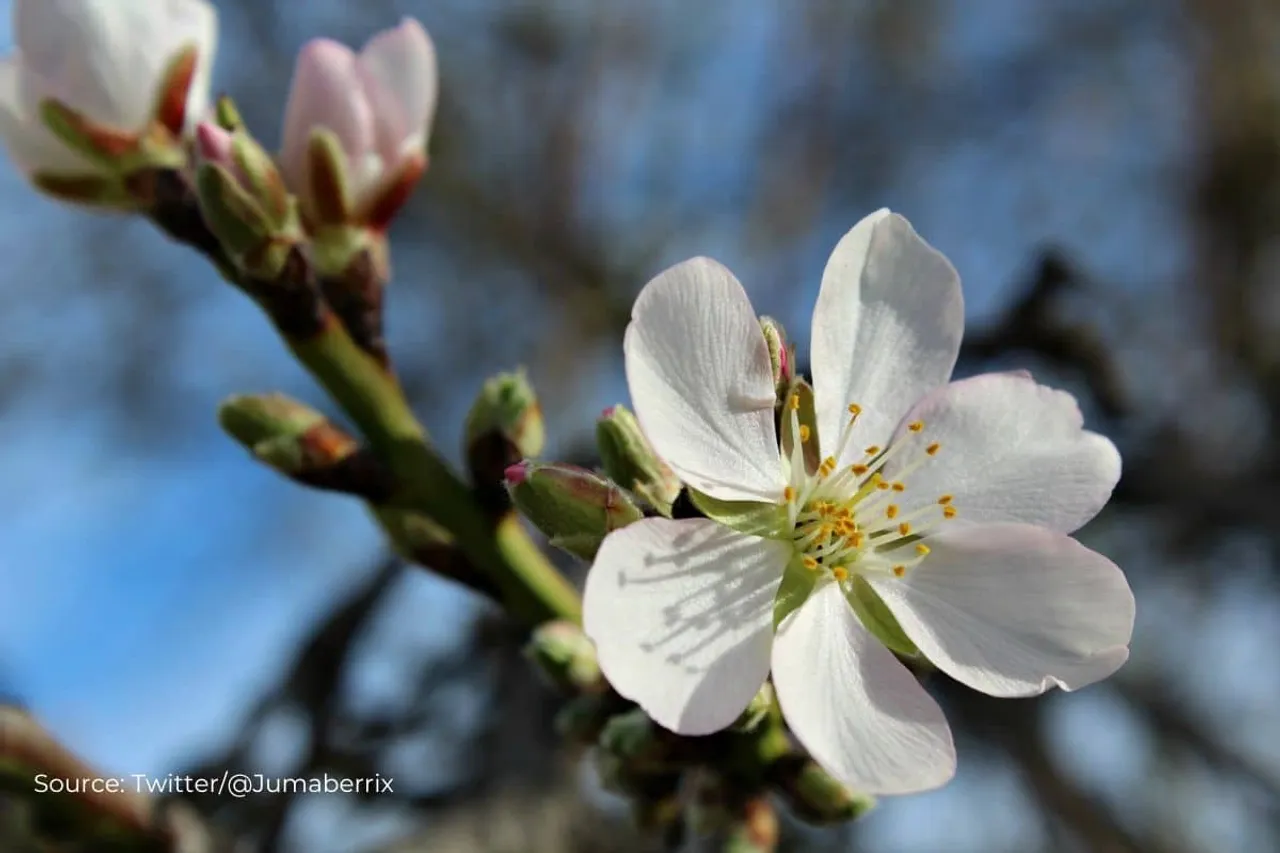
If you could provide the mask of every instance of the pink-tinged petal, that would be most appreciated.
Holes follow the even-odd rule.
[[[775,393],[766,342],[747,295],[731,271],[708,258],[695,258],[667,269],[648,283],[638,296],[624,342],[627,378],[638,421],[659,455],[690,486],[721,500],[779,501],[786,484],[781,467],[774,420]]]
[[[1109,676],[1127,660],[1135,613],[1134,597],[1122,572],[1109,560],[1063,534],[1023,524],[999,524],[973,527],[945,529],[927,538],[932,553],[900,579],[868,577],[908,636],[934,664],[962,683],[995,697],[1039,695],[1054,685],[1071,691]]]
[[[957,763],[953,741],[942,710],[904,666],[859,621],[837,584],[826,581],[804,604],[784,620],[775,639],[772,660],[773,680],[786,723],[816,761],[833,776],[856,790],[876,794],[905,794],[940,787],[953,777]]]
[[[1025,373],[984,374],[950,384],[925,397],[900,424],[895,440],[917,440],[922,448],[935,441],[941,445],[933,458],[906,478],[906,501],[931,500],[942,494],[954,494],[957,525],[1015,521],[1071,533],[1096,515],[1107,502],[1121,474],[1121,459],[1110,440],[1083,429],[1083,417],[1072,395],[1039,385]],[[920,454],[904,453],[886,467],[889,477]],[[907,424],[918,420],[926,424],[917,437],[907,438]]]
[[[741,535],[706,519],[678,520],[645,519],[614,532],[604,540],[588,575],[584,592],[584,630],[596,645],[601,669],[618,694],[637,702],[658,724],[683,735],[705,735],[730,725],[746,707],[768,676],[772,634],[772,607],[790,549],[785,543]]]
[[[52,135],[39,123],[26,114],[18,92],[19,77],[23,72],[18,55],[0,59],[0,139],[11,159],[24,174],[29,175],[37,171],[67,174],[92,172],[91,166]]]
[[[180,50],[194,44],[200,52],[200,59],[187,104],[190,115],[202,114],[208,105],[209,74],[217,39],[217,20],[214,8],[202,0],[15,0],[14,15],[15,38],[27,65],[44,84],[23,87],[22,96],[27,113],[34,115],[41,99],[55,96],[93,121],[125,130],[138,130],[150,119],[163,75]]]
[[[964,310],[958,274],[944,256],[923,240],[905,218],[882,209],[861,220],[837,245],[826,266],[812,321],[811,364],[815,390],[819,435],[824,454],[831,454],[848,416],[847,405],[852,402],[863,407],[848,455],[841,463],[851,463],[861,447],[872,444],[883,445],[902,416],[920,397],[948,381],[956,360],[963,330]]]
[[[309,196],[307,159],[312,131],[322,127],[334,132],[347,156],[353,195],[358,192],[368,172],[379,173],[381,163],[369,163],[376,159],[373,110],[366,97],[357,68],[356,56],[348,47],[328,39],[316,39],[305,45],[298,55],[285,114],[280,164],[286,183],[306,200]]]
[[[401,159],[414,153],[420,153],[425,146],[438,96],[437,66],[435,48],[425,29],[413,18],[405,18],[397,27],[378,33],[362,49],[359,56],[359,68],[369,97],[374,109],[377,126],[377,148],[390,169],[394,169]]]

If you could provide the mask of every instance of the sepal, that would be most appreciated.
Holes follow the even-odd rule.
[[[643,433],[633,413],[620,403],[606,410],[596,422],[596,439],[605,473],[622,487],[631,491],[664,516],[671,517],[671,507],[680,493],[681,482],[674,472],[658,456]]]

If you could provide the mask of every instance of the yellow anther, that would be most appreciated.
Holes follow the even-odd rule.
[[[864,542],[865,538],[864,534],[860,531],[855,531],[848,539],[850,545],[855,548],[861,548]]]
[[[948,519],[952,519],[957,515],[957,511],[954,506],[946,505],[943,509],[943,514],[944,518]]]
[[[832,570],[832,574],[837,581],[842,582],[846,581],[848,579],[849,575],[847,568],[843,566],[835,566]]]
[[[882,478],[881,478],[877,480],[876,479],[875,484],[876,488],[880,490],[890,490],[890,484]]]
[[[944,494],[938,498],[937,503],[944,506],[951,503],[953,499],[953,496],[949,494]]]
[[[880,447],[877,445],[871,445],[866,447],[864,451],[866,455],[870,456],[874,456],[880,452]]]
[[[828,456],[822,461],[822,465],[827,468],[832,470],[836,467],[837,463],[834,457]]]
[[[899,510],[899,506],[891,504],[886,507],[885,514],[888,519],[893,519],[897,517]]]
[[[861,407],[856,403],[850,403],[847,408],[849,413],[853,416],[856,417],[860,415],[862,411]]]
[[[915,547],[916,552],[921,556],[925,556],[929,554],[931,550],[928,546],[923,543],[917,543]]]
[[[817,560],[809,556],[804,556],[802,559],[802,564],[805,569],[811,571],[816,571],[818,568],[818,564]]]
[[[934,442],[926,447],[926,453],[931,456],[936,455],[940,448],[940,443]]]
[[[906,536],[910,534],[911,530],[911,525],[907,522],[901,522],[898,527],[898,531],[902,536]]]
[[[904,577],[907,568],[903,565],[895,565],[892,569],[893,574],[898,577]]]
[[[861,464],[855,464],[850,467],[850,472],[856,476],[862,476],[866,474],[869,469],[867,465]]]
[[[788,408],[793,411],[798,411],[800,407],[800,402],[799,395],[793,394],[788,400]]]
[[[922,431],[925,425],[923,421],[914,421],[907,426],[909,430],[914,433],[918,433]]]
[[[893,491],[897,492],[901,492],[905,491],[905,484],[900,481],[896,481],[891,484]]]
[[[791,486],[786,486],[784,489],[784,500],[789,503],[795,500],[796,496],[796,490]]]
[[[808,441],[811,435],[811,430],[809,426],[803,424],[799,426],[799,433],[800,441],[803,443]]]

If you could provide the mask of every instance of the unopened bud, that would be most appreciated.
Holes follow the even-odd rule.
[[[566,620],[557,620],[540,625],[533,633],[525,649],[526,656],[537,664],[553,685],[565,691],[574,693],[598,688],[602,683],[595,647],[579,626]]]
[[[768,349],[777,399],[782,400],[791,381],[795,374],[795,349],[787,343],[785,331],[780,323],[771,317],[763,316],[759,321]]]
[[[637,708],[628,712],[614,716],[606,724],[600,734],[598,744],[600,751],[620,757],[628,767],[639,770],[658,770],[670,767],[674,750],[675,736],[663,729],[650,719],[643,710]]]
[[[393,479],[382,465],[354,438],[323,415],[306,405],[280,394],[234,396],[219,407],[218,417],[221,427],[260,461],[293,480],[318,488],[357,495],[377,503],[389,496],[393,488]]]
[[[845,822],[859,818],[874,808],[876,801],[872,796],[855,792],[823,770],[813,759],[806,756],[793,754],[781,758],[771,769],[774,787],[797,817],[813,825],[826,825]]]
[[[197,169],[197,197],[206,222],[233,261],[256,278],[272,280],[280,273],[290,248],[302,238],[293,203],[270,155],[245,130],[230,132],[213,123],[203,122],[197,127],[196,146],[199,162]]]
[[[732,726],[733,731],[748,733],[757,730],[768,718],[775,705],[776,699],[774,689],[771,683],[766,681],[739,717]]]
[[[608,480],[586,469],[562,463],[541,463],[526,461],[509,467],[505,473],[507,489],[513,503],[534,525],[548,537],[551,544],[585,560],[593,559],[603,540],[609,533],[641,519],[644,515],[622,489]]]
[[[620,404],[605,410],[597,421],[596,436],[604,470],[617,484],[637,495],[665,516],[670,517],[672,505],[680,493],[681,483],[678,477],[658,456],[643,433],[633,413]]]
[[[535,392],[523,370],[499,374],[484,383],[467,416],[464,429],[465,455],[475,483],[484,486],[501,483],[507,469],[521,460],[537,457],[542,451],[545,443],[545,432],[542,411]]]
[[[722,833],[723,839],[718,849],[724,853],[774,853],[779,839],[779,823],[775,810],[766,797],[754,797],[741,804],[728,829]]]

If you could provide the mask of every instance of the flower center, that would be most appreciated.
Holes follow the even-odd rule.
[[[823,458],[812,475],[805,468],[803,446],[814,439],[810,429],[799,424],[799,398],[792,397],[787,408],[792,434],[798,437],[783,465],[789,468],[790,485],[785,490],[793,541],[807,570],[826,573],[845,587],[855,574],[890,574],[899,578],[928,557],[930,550],[921,537],[958,513],[949,494],[927,496],[910,493],[910,476],[940,452],[941,444],[928,438],[924,421],[910,422],[907,431],[886,447],[867,446],[856,463],[839,468],[837,460],[844,458],[862,407],[852,402],[848,407],[850,417],[840,435],[834,455]],[[886,476],[887,464],[895,461],[893,480]]]

